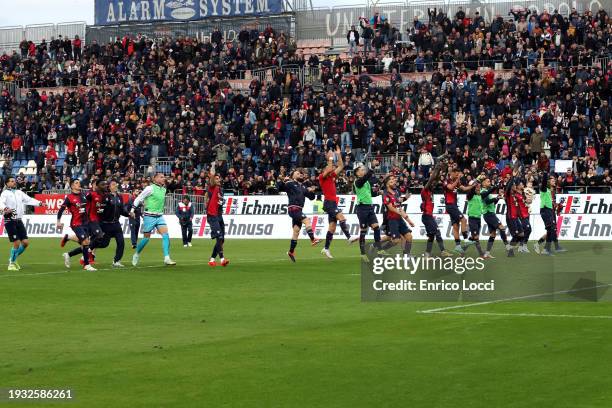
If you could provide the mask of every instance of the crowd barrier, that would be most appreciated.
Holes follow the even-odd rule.
[[[227,197],[224,209],[224,218],[226,226],[226,237],[234,239],[289,239],[291,235],[291,221],[287,214],[287,196],[237,196]],[[558,202],[562,202],[562,209],[557,218],[558,237],[563,240],[612,240],[612,194],[564,194],[557,197]],[[56,229],[56,216],[52,214],[34,214],[23,217],[26,228],[30,237],[59,237],[66,232]],[[308,200],[303,210],[311,220],[317,237],[324,237],[328,226],[327,215],[320,212],[321,202]],[[414,222],[413,235],[415,239],[425,239],[425,233],[420,214],[420,197],[412,196],[404,204],[404,208]],[[355,209],[355,195],[339,196],[338,206],[346,216],[352,235],[358,234],[359,227]],[[445,214],[442,195],[434,195],[434,215],[444,238],[448,240],[451,236],[451,227],[448,215]],[[533,228],[532,239],[538,239],[545,231],[539,213],[539,198],[535,196],[531,208],[530,220]],[[196,214],[193,220],[194,238],[210,238],[210,233],[206,215]],[[171,238],[181,238],[180,225],[175,215],[165,215]],[[501,221],[505,224],[505,203],[501,199],[496,208]],[[374,206],[381,222],[381,201],[380,197],[375,197]],[[129,236],[129,224],[127,219],[121,218],[125,236]],[[465,212],[465,196],[459,196],[459,206]],[[62,220],[66,226],[65,230],[69,232],[69,216],[64,216]],[[484,222],[481,233],[484,239],[487,235],[487,229]],[[40,197],[45,202],[56,199]],[[3,234],[5,224],[1,223],[0,229]],[[343,234],[338,230],[337,236]]]

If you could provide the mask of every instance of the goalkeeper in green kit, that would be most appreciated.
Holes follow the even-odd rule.
[[[164,264],[169,265],[177,265],[170,257],[170,240],[167,225],[163,217],[166,191],[165,184],[165,177],[163,173],[156,173],[153,179],[153,183],[145,188],[134,201],[131,208],[130,213],[131,218],[135,217],[135,210],[140,204],[144,202],[143,213],[143,220],[144,218],[143,229],[144,237],[138,243],[135,254],[133,256],[132,265],[135,266],[139,263],[140,254],[149,241],[152,232],[155,230],[162,236],[162,243],[164,258]]]

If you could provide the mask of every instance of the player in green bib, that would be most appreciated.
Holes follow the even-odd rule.
[[[468,213],[468,222],[469,230],[471,235],[470,240],[474,243],[480,257],[487,259],[492,257],[490,255],[482,250],[479,240],[481,229],[481,217],[483,213],[483,202],[480,193],[480,182],[477,180],[473,180],[470,184],[467,194],[468,206],[467,215]]]
[[[500,198],[498,194],[493,194],[493,191],[497,188],[492,186],[491,179],[485,176],[482,180],[482,184],[480,192],[480,195],[482,199],[483,207],[483,218],[489,230],[489,236],[487,244],[487,248],[485,252],[489,255],[494,245],[494,242],[498,231],[503,242],[507,250],[511,249],[506,234],[506,227],[501,223],[496,214],[496,205]]]
[[[149,241],[152,233],[155,229],[162,237],[162,243],[164,258],[164,264],[169,265],[177,265],[170,257],[170,240],[166,223],[163,217],[166,191],[165,184],[165,177],[163,173],[156,173],[153,179],[153,183],[145,188],[134,201],[130,213],[130,217],[135,218],[135,210],[140,204],[144,203],[143,210],[143,220],[144,218],[143,233],[144,237],[138,243],[135,254],[133,256],[132,263],[135,267],[139,261],[140,254]]]
[[[357,198],[356,214],[357,214],[360,226],[359,244],[361,256],[364,261],[370,261],[366,254],[365,245],[365,238],[367,234],[368,228],[372,228],[374,236],[374,247],[378,250],[379,254],[383,254],[380,247],[381,235],[377,217],[374,210],[373,205],[372,198],[377,195],[372,189],[374,183],[372,179],[373,172],[362,164],[354,170],[355,180],[353,184],[353,188]],[[357,239],[353,237],[352,241]]]

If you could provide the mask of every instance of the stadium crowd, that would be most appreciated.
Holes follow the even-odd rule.
[[[4,179],[14,171],[14,161],[35,160],[36,175],[17,174],[19,187],[31,192],[67,187],[70,178],[80,177],[86,185],[100,177],[119,178],[123,192],[142,186],[152,159],[168,157],[171,162],[170,191],[204,195],[207,170],[213,160],[223,179],[223,190],[239,194],[277,194],[276,182],[296,167],[307,168],[316,185],[316,169],[326,162],[326,151],[340,145],[347,172],[338,179],[338,192],[351,192],[353,164],[376,157],[377,172],[396,172],[403,190],[423,186],[437,157],[447,152],[469,180],[484,172],[503,175],[520,163],[527,178],[554,169],[555,160],[571,160],[571,168],[558,175],[560,187],[574,189],[597,186],[610,186],[612,96],[610,92],[612,26],[607,12],[534,15],[517,9],[506,21],[500,15],[488,25],[478,13],[469,17],[460,9],[452,19],[434,8],[427,23],[416,20],[404,35],[377,13],[347,33],[348,57],[311,56],[306,61],[294,40],[268,26],[264,31],[242,30],[235,42],[226,42],[218,29],[205,41],[183,37],[152,40],[139,35],[107,44],[83,44],[80,39],[54,39],[39,44],[23,41],[18,52],[0,56],[2,81],[16,81],[29,90],[19,101],[5,89],[0,95],[0,147],[4,165],[0,170]],[[245,90],[230,87],[230,80],[248,78],[249,69],[278,67],[271,81],[253,77]],[[301,82],[299,76],[283,68],[292,66],[311,67],[320,72],[320,86]],[[401,73],[423,73],[420,79],[403,78]],[[54,92],[52,87],[78,86],[63,92]],[[386,82],[374,80],[380,73],[388,73]]]

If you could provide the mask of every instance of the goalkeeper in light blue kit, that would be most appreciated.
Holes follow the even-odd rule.
[[[153,179],[153,183],[145,188],[134,201],[130,210],[130,217],[135,218],[135,210],[140,204],[144,202],[143,215],[144,222],[143,227],[144,236],[137,245],[135,254],[133,255],[132,264],[134,267],[139,263],[140,254],[149,241],[152,232],[156,229],[162,237],[162,244],[164,256],[164,264],[169,265],[177,265],[170,257],[170,239],[168,233],[168,228],[163,216],[166,192],[165,183],[165,177],[163,173],[156,173]]]

